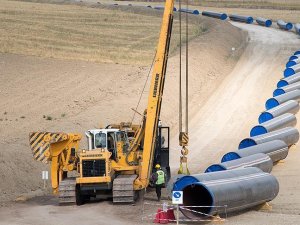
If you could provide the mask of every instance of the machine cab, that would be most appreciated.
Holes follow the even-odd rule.
[[[96,129],[92,130],[89,130],[85,133],[88,141],[88,150],[91,150],[99,148],[104,148],[108,150],[108,151],[112,153],[112,157],[113,159],[117,157],[117,144],[121,142],[123,143],[123,146],[129,146],[128,142],[129,144],[128,138],[126,132],[122,131],[118,129]]]

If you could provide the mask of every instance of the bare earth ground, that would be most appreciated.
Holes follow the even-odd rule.
[[[0,208],[0,224],[83,224],[122,224],[141,224],[141,205],[131,206],[116,206],[107,201],[88,204],[81,207],[71,206],[59,207],[52,196],[36,197],[22,203],[8,202],[23,192],[33,190],[38,191],[42,184],[40,180],[40,171],[48,167],[32,161],[27,142],[28,132],[32,130],[60,130],[68,132],[75,131],[82,132],[87,129],[98,126],[98,121],[104,124],[131,119],[132,113],[129,109],[136,104],[148,67],[142,67],[107,64],[96,64],[77,61],[67,61],[3,54],[0,57],[1,108],[3,111],[0,132],[0,175],[2,182],[0,186],[0,200],[4,206]],[[191,117],[190,127],[191,139],[190,168],[193,173],[202,171],[210,164],[219,160],[223,153],[235,149],[241,139],[248,136],[248,132],[257,122],[258,115],[262,111],[265,100],[270,96],[278,80],[282,75],[284,64],[291,53],[299,47],[300,42],[294,34],[277,30],[264,28],[252,25],[234,24],[249,32],[250,41],[238,63],[234,65],[237,55],[232,55],[231,48],[242,49],[245,36],[226,23],[217,22],[212,30],[192,43],[190,59],[191,89]],[[297,174],[298,159],[300,153],[298,145],[283,163],[276,166],[273,173],[280,181],[280,195],[272,202],[273,211],[268,213],[253,211],[230,217],[226,224],[298,224],[300,207],[300,191],[299,186],[300,180]],[[162,120],[176,130],[177,110],[177,92],[173,89],[177,87],[178,57],[172,57],[169,62],[168,75],[163,105]],[[178,166],[177,135],[172,142],[172,163],[174,171]],[[148,194],[145,201],[153,203],[153,194]],[[45,120],[42,115],[51,116],[53,120]]]

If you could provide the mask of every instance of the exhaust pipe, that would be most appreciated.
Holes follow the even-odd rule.
[[[221,162],[225,162],[233,160],[235,160],[252,155],[260,153],[263,153],[268,155],[274,163],[281,160],[285,159],[287,157],[289,149],[288,150],[288,145],[283,141],[279,140],[276,140],[272,141],[253,146],[227,153],[222,157]]]

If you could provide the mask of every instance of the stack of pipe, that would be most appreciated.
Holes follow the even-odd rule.
[[[222,158],[221,163],[214,164],[208,167],[204,173],[188,176],[181,176],[172,181],[168,189],[170,193],[173,190],[179,190],[183,191],[183,205],[180,210],[187,218],[194,219],[209,217],[224,213],[225,211],[217,207],[227,205],[225,212],[233,212],[252,207],[270,201],[276,197],[279,191],[279,187],[278,182],[275,177],[269,174],[275,163],[286,158],[288,154],[290,146],[299,141],[299,131],[294,127],[297,121],[295,115],[299,110],[300,90],[300,74],[297,70],[299,64],[297,60],[300,56],[300,51],[297,51],[289,61],[296,61],[295,65],[290,64],[286,67],[295,69],[295,74],[289,75],[284,74],[284,78],[277,83],[277,88],[273,93],[273,98],[268,99],[266,103],[266,111],[262,112],[258,119],[259,125],[254,126],[250,132],[250,138],[243,139],[238,146],[238,150],[226,153]]]

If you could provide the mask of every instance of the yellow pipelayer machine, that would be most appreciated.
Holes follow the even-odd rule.
[[[159,163],[165,171],[169,178],[170,174],[169,159],[169,128],[161,126],[159,121],[167,64],[173,19],[173,14],[174,0],[166,0],[159,40],[152,75],[147,107],[141,125],[133,125],[129,123],[123,123],[116,125],[110,125],[103,129],[96,129],[87,131],[88,149],[84,150],[80,150],[78,145],[82,137],[80,134],[76,134],[41,132],[36,132],[30,133],[30,145],[34,158],[38,161],[46,162],[51,162],[51,180],[54,193],[58,194],[61,203],[75,203],[79,205],[91,197],[113,197],[113,202],[131,202],[135,201],[137,191],[145,189],[150,184],[150,178],[154,164]],[[71,178],[72,171],[78,171]]]

